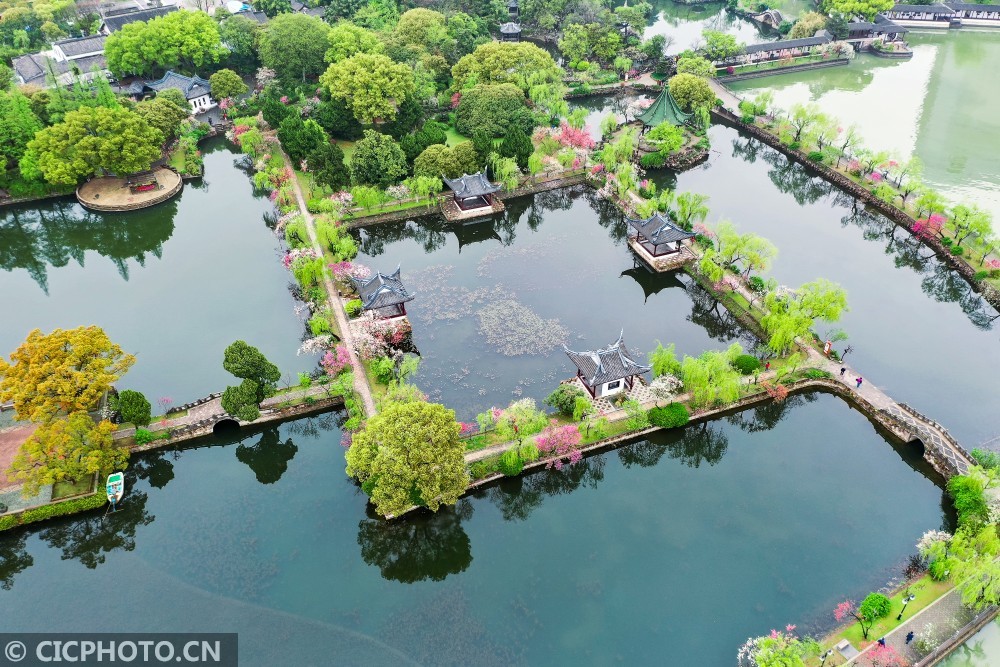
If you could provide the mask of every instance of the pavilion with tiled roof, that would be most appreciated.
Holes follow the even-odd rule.
[[[658,212],[651,217],[644,219],[625,218],[629,229],[629,238],[639,244],[650,256],[655,257],[676,253],[680,251],[682,241],[692,238],[696,235],[679,227],[667,216]]]
[[[623,330],[617,341],[608,347],[592,351],[574,352],[564,345],[564,351],[577,368],[577,377],[595,399],[631,390],[636,378],[651,370],[650,366],[638,363],[623,343]]]
[[[484,172],[479,172],[470,175],[466,174],[459,178],[453,179],[443,177],[444,181],[453,192],[455,202],[460,209],[464,211],[483,208],[491,208],[494,193],[500,190],[501,186],[491,183],[486,177]]]
[[[379,319],[389,319],[406,316],[405,303],[411,301],[414,297],[407,291],[400,278],[400,266],[393,273],[388,275],[377,272],[370,277],[365,279],[350,278],[361,302],[363,310],[371,312]]]
[[[693,115],[682,111],[670,93],[668,87],[665,85],[656,100],[643,112],[637,116],[637,120],[641,121],[645,128],[655,127],[666,121],[676,126],[682,126],[688,123]]]

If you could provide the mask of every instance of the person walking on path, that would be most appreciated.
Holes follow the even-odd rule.
[[[909,631],[905,639],[905,643],[908,644],[914,639],[914,633],[913,631]]]
[[[860,376],[855,379],[857,384],[856,388],[858,389],[862,386],[863,380],[864,379]]]
[[[770,363],[768,360],[765,365],[765,372],[769,371],[770,367]]]
[[[840,376],[843,378],[846,372],[846,367],[841,367],[840,372]]]

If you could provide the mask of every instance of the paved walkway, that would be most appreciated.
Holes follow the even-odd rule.
[[[723,107],[738,116],[740,115],[739,107],[740,99],[729,89],[723,84],[712,78],[708,79],[710,86],[716,94],[717,98],[721,99],[723,103]]]
[[[354,369],[354,388],[361,400],[367,416],[376,414],[376,406],[361,361],[356,352],[352,339],[353,334],[347,318],[345,310],[337,289],[329,276],[324,276],[324,285],[329,303],[334,313],[343,343],[349,352],[351,363]],[[300,212],[304,219],[309,236],[314,249],[321,257],[325,255],[325,250],[318,241],[313,217],[307,208],[305,199],[296,176],[291,181]],[[282,151],[286,160],[291,164],[290,158]]]

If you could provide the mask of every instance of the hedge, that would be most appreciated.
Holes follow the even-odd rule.
[[[672,403],[663,407],[655,407],[649,410],[648,416],[651,423],[656,426],[663,428],[677,428],[686,425],[690,419],[690,414],[687,408],[681,403]]]
[[[20,525],[24,525],[51,518],[85,511],[102,507],[108,502],[105,494],[99,492],[82,498],[76,498],[31,509],[15,514],[6,515],[0,518],[0,531],[9,529]]]

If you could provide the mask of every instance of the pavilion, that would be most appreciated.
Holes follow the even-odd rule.
[[[442,212],[449,221],[465,219],[487,215],[503,210],[503,203],[494,197],[494,193],[500,190],[501,186],[491,183],[483,171],[470,175],[466,174],[459,178],[453,179],[442,177],[444,181],[452,191],[453,195],[442,203]]]
[[[415,298],[406,289],[400,280],[400,266],[389,276],[378,272],[366,279],[359,279],[352,277],[350,279],[357,292],[362,304],[363,311],[371,311],[377,319],[392,319],[406,316],[405,303]]]
[[[650,371],[652,367],[639,364],[623,343],[623,331],[616,342],[607,348],[584,352],[575,352],[564,346],[564,350],[571,360],[577,367],[577,376],[593,398],[601,398],[632,390],[636,377]]]
[[[500,27],[501,41],[508,42],[519,42],[521,34],[521,25],[515,22],[502,23]]]
[[[665,84],[662,91],[650,107],[637,116],[637,120],[642,121],[644,129],[657,126],[666,121],[670,122],[676,126],[688,125],[693,115],[682,111],[670,93],[668,88]]]
[[[694,237],[696,235],[680,228],[672,222],[670,218],[661,213],[657,212],[652,217],[644,219],[625,218],[630,229],[629,239],[634,241],[648,254],[654,258],[676,253],[681,251],[683,241]]]

